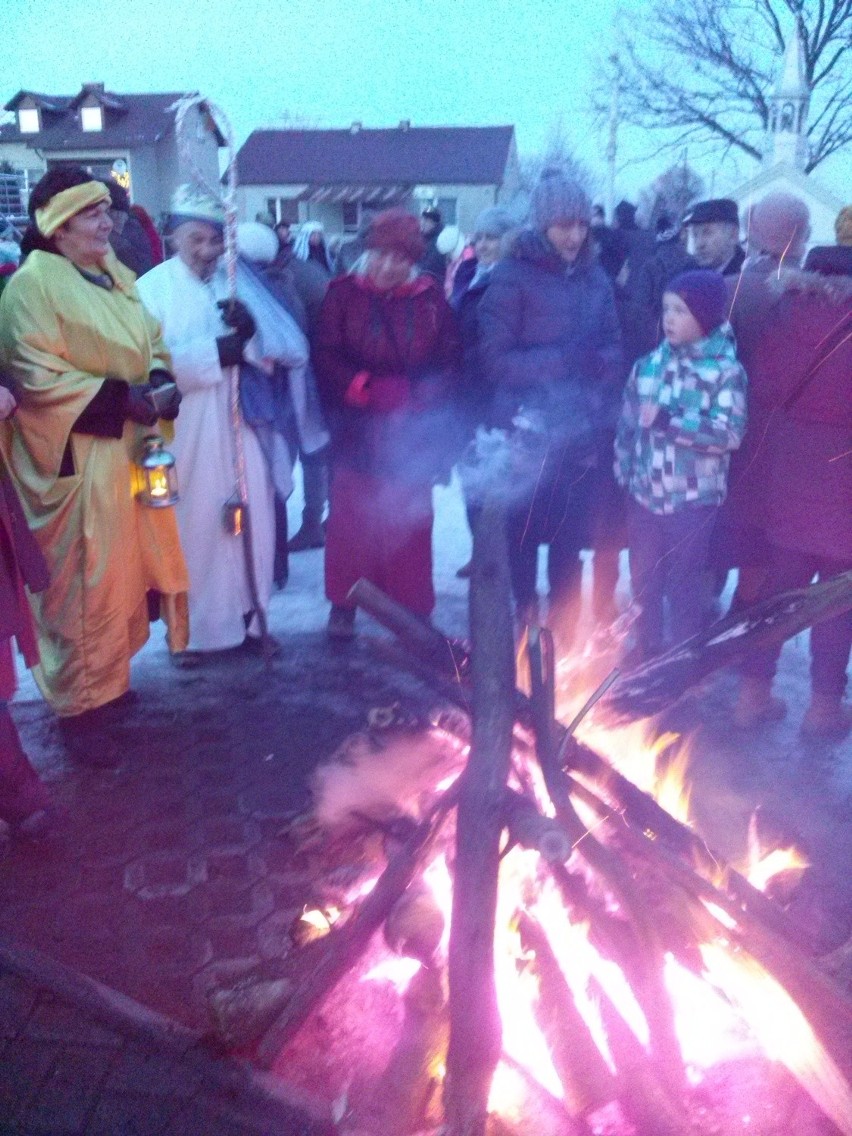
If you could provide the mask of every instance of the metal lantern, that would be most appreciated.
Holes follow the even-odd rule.
[[[138,463],[138,467],[141,473],[141,486],[137,494],[138,499],[148,507],[161,508],[174,505],[179,500],[175,459],[164,447],[164,440],[160,435],[152,434],[146,436],[143,441],[143,451]]]

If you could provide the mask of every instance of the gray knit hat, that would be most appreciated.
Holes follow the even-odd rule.
[[[532,192],[530,202],[530,223],[542,233],[555,224],[577,222],[588,225],[591,221],[591,200],[579,182],[569,178],[557,169],[543,172],[541,179]]]
[[[518,225],[507,209],[499,206],[492,206],[481,211],[476,219],[473,231],[475,237],[480,236],[501,237]]]

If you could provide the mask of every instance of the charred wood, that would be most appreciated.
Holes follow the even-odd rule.
[[[539,995],[536,1005],[536,1017],[548,1044],[555,1069],[564,1090],[564,1106],[573,1118],[581,1118],[615,1099],[617,1090],[614,1080],[585,1022],[577,1009],[573,996],[541,925],[529,913],[521,912],[518,918],[521,941],[525,948],[532,950],[535,956],[533,967],[539,983]]]
[[[470,597],[470,622],[473,641],[472,670],[473,695],[472,742],[467,767],[462,775],[456,827],[456,854],[449,959],[450,1032],[445,1089],[446,1136],[485,1136],[489,1088],[503,1047],[494,973],[494,940],[501,837],[503,830],[506,787],[510,769],[514,712],[515,673],[508,562],[503,514],[495,505],[485,504],[475,526]]]
[[[245,980],[234,987],[216,989],[208,997],[214,1035],[230,1047],[244,1049],[255,1045],[259,1063],[269,1067],[286,1043],[341,979],[361,958],[373,935],[381,926],[411,882],[457,798],[457,782],[443,796],[427,818],[418,825],[414,833],[391,858],[370,894],[363,899],[345,923],[334,926],[327,935],[308,944],[285,959],[275,981]]]

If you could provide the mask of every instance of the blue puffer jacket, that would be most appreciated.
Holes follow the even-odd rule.
[[[495,267],[488,287],[478,306],[481,351],[486,373],[495,388],[495,424],[507,428],[520,410],[540,415],[553,440],[568,451],[571,458],[584,459],[593,451],[596,433],[615,429],[624,379],[619,327],[612,287],[603,270],[594,263],[587,241],[573,267],[567,266],[543,234],[526,229],[518,235],[507,257]]]

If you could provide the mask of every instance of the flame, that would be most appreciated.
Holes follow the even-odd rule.
[[[765,853],[751,863],[746,872],[749,882],[762,891],[766,891],[769,884],[774,877],[782,873],[791,872],[802,872],[809,867],[809,861],[793,845],[785,848],[777,848]]]
[[[772,1059],[782,1062],[845,1136],[852,1136],[852,1089],[815,1034],[802,1011],[785,989],[750,956],[733,952],[717,944],[706,944],[701,947],[702,958],[709,977],[723,990],[745,1019],[766,1054]]]
[[[324,934],[330,931],[335,922],[339,919],[341,912],[339,908],[333,906],[322,910],[317,908],[304,910],[299,920],[307,924],[316,931]]]
[[[418,960],[402,956],[391,956],[378,963],[362,976],[362,981],[369,982],[386,982],[394,987],[399,995],[403,995],[423,964]]]

